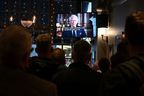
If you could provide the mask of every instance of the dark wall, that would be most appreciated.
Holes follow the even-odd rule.
[[[143,10],[144,12],[144,7],[143,0],[117,0],[118,1],[127,1],[121,4],[120,3],[122,2],[117,2],[113,3],[113,7],[112,5],[113,9],[111,15],[111,24],[112,28],[116,29],[117,32],[121,34],[122,31],[124,31],[124,28],[126,16],[127,16],[132,12],[138,10]],[[115,0],[113,0],[115,1],[117,1]]]

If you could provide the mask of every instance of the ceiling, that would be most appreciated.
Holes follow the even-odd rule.
[[[81,3],[85,1],[92,2],[92,12],[96,12],[97,7],[98,8],[102,8],[104,11],[105,12],[109,12],[110,9],[111,11],[111,5],[113,1],[117,2],[115,1],[117,0],[4,0],[0,0],[0,28],[2,28],[10,23],[9,19],[12,15],[14,20],[13,21],[14,24],[20,24],[20,20],[23,19],[32,19],[32,16],[35,15],[37,16],[37,26],[43,25],[42,26],[42,28],[46,28],[48,27],[44,27],[51,23],[49,17],[54,16],[54,14],[61,13],[73,13],[82,12],[82,8]],[[54,4],[53,5],[53,6],[50,5]],[[56,22],[52,23],[55,24],[55,23]],[[121,0],[118,0],[119,1]]]

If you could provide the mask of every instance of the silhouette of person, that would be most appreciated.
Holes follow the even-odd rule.
[[[38,56],[31,57],[30,60],[30,65],[29,72],[43,79],[47,80],[51,80],[52,77],[54,73],[58,71],[57,70],[58,64],[55,63],[55,61],[52,56],[53,56],[53,52],[52,41],[51,35],[47,33],[43,34],[39,34],[36,38],[36,49],[35,49],[38,55]]]
[[[53,80],[56,84],[58,89],[58,95],[61,96],[81,96],[79,95],[86,96],[91,96],[95,94],[96,96],[97,92],[97,89],[99,85],[98,83],[99,79],[99,78],[98,74],[89,67],[89,65],[88,65],[91,59],[91,46],[87,41],[83,40],[79,40],[74,43],[72,49],[72,57],[74,61],[74,62],[70,64],[68,68],[65,70],[61,71],[54,76]]]
[[[110,73],[106,74],[103,79],[104,82],[103,82],[101,86],[103,86],[102,90],[98,92],[102,93],[102,96],[138,96],[139,89],[140,89],[143,83],[144,79],[144,49],[144,12],[142,11],[138,11],[131,14],[126,18],[125,27],[125,37],[128,44],[129,54],[130,58],[124,62],[120,64],[116,67],[112,69]]]
[[[43,80],[33,75],[26,72],[28,67],[29,67],[29,63],[28,62],[31,49],[32,39],[29,31],[25,28],[21,26],[13,25],[11,25],[7,27],[0,33],[0,78],[1,76],[0,83],[0,95],[3,96],[57,96],[56,88],[55,84],[54,84],[51,82]]]
[[[67,68],[66,66],[65,57],[65,51],[63,49],[59,48],[54,48],[53,51],[53,58],[56,62],[56,63],[58,66],[57,70],[58,68],[58,72],[59,71],[63,70]]]

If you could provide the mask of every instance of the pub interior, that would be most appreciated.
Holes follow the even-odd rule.
[[[117,49],[120,43],[126,40],[125,35],[125,21],[127,16],[133,12],[140,10],[144,12],[143,0],[0,0],[0,34],[10,25],[19,25],[29,30],[32,38],[31,52],[29,56],[30,58],[37,57],[41,50],[38,50],[36,38],[40,35],[48,33],[51,37],[52,50],[58,48],[64,50],[64,53],[66,68],[69,68],[70,65],[73,64],[74,60],[72,56],[73,49],[75,48],[74,45],[77,47],[77,52],[80,52],[81,47],[75,45],[75,42],[81,40],[84,45],[91,46],[91,56],[88,65],[91,69],[99,73],[103,73],[98,66],[100,59],[108,60],[103,63],[107,63],[107,70],[110,71],[111,69],[111,60],[110,62],[112,56],[117,53],[118,49]],[[61,88],[57,90],[62,92],[60,83],[67,85],[62,87],[67,87],[67,86],[73,77],[75,73],[66,74],[72,71],[65,71],[64,75],[59,75],[58,77],[54,73],[54,79],[52,78],[47,81],[51,81],[57,84]],[[88,74],[94,71],[87,71],[89,72],[83,71],[78,71],[77,75],[75,81],[77,79],[83,81],[79,75],[82,75],[82,78],[85,78],[86,81],[91,80],[87,84],[85,81],[80,83],[79,87],[84,90],[86,88],[82,87],[84,83],[88,87],[94,86],[96,78],[92,77],[96,75]],[[54,91],[55,91],[55,85],[51,85],[50,89],[54,90],[52,94],[54,93],[56,95],[34,95],[37,96],[57,96]],[[15,94],[11,96],[35,96],[33,95],[19,95],[14,90]],[[63,94],[58,96],[73,96],[68,93],[69,95],[61,93]],[[74,85],[75,93],[79,92],[78,93],[82,92],[77,90],[78,88],[77,86],[76,90]],[[54,72],[53,66],[50,66],[49,70]],[[31,70],[33,71],[41,71],[43,72],[48,70],[38,70]],[[67,92],[72,91],[67,88],[65,88]],[[81,65],[77,66],[83,69],[85,66],[81,67],[82,63]],[[5,71],[0,66],[0,71]],[[90,95],[79,94],[85,96],[92,96]],[[92,89],[92,92],[95,91],[93,88],[88,89],[88,90]],[[64,79],[68,80],[68,82],[64,82]],[[23,89],[27,91],[26,94],[31,91]],[[83,42],[82,40],[89,42],[87,43]],[[0,53],[2,49],[0,44]],[[102,95],[105,96],[113,96],[111,95]],[[36,74],[39,75],[45,76],[42,74]],[[89,51],[87,48],[85,52]],[[17,82],[13,83],[18,85]],[[0,55],[0,61],[2,56]],[[38,86],[37,89],[41,89]],[[74,96],[80,96],[78,94]],[[9,96],[8,94],[3,96]],[[21,81],[26,80],[25,78]],[[85,53],[84,51],[80,53]],[[46,83],[42,83],[42,84],[48,84]],[[36,89],[35,87],[31,89]],[[85,61],[81,61],[81,63]],[[72,75],[71,77],[68,75]],[[97,84],[95,87],[97,88]],[[84,93],[87,91],[83,91]],[[63,76],[66,75],[67,77]],[[3,91],[6,93],[8,92]],[[1,60],[0,63],[1,66]],[[61,62],[56,62],[59,63]],[[38,66],[33,66],[36,67]],[[85,73],[87,74],[82,74]],[[1,90],[0,93],[1,95]],[[1,40],[0,43],[1,44]]]
[[[1,0],[0,3],[0,31],[10,24],[17,24],[26,27],[31,30],[31,34],[33,35],[33,44],[35,37],[39,34],[48,33],[52,34],[54,45],[54,47],[58,47],[63,48],[66,52],[69,58],[71,48],[71,44],[70,40],[67,40],[63,41],[60,33],[58,37],[57,30],[61,30],[65,27],[68,22],[67,20],[69,15],[72,14],[77,14],[79,19],[78,24],[82,26],[86,27],[86,31],[93,35],[90,35],[83,38],[90,42],[94,42],[93,47],[93,57],[92,55],[93,62],[98,59],[104,56],[109,57],[116,52],[116,48],[118,43],[122,40],[122,33],[124,30],[124,20],[129,13],[134,11],[137,10],[143,9],[143,5],[140,2],[140,0],[135,1],[127,0],[9,0]],[[91,27],[88,23],[88,22],[91,18],[92,24],[93,22],[92,28],[89,27]],[[101,45],[100,43],[102,39],[106,44],[107,45]],[[36,53],[33,53],[32,55],[36,55]],[[33,45],[34,47],[35,49],[35,45]],[[92,31],[92,33],[89,32]],[[105,48],[100,48],[103,47]]]

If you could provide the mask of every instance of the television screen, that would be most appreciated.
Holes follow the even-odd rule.
[[[56,21],[56,38],[58,38],[65,42],[70,42],[72,38],[87,38],[85,37],[91,38],[96,36],[96,14],[94,13],[78,13],[74,14],[57,14]]]

